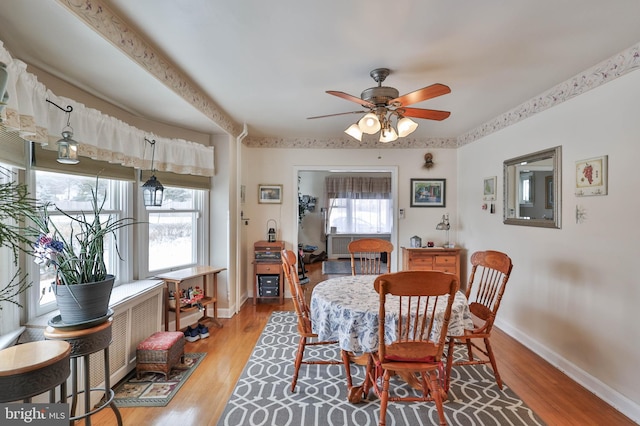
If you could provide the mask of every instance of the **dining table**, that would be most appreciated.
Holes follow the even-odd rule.
[[[379,295],[375,290],[373,284],[378,275],[357,275],[353,276],[342,276],[328,279],[317,284],[313,290],[310,303],[311,319],[313,332],[317,334],[319,340],[326,341],[337,340],[343,353],[366,355],[377,351],[379,344]],[[457,291],[453,302],[447,336],[463,336],[465,329],[473,329],[473,323],[467,300],[463,292]],[[390,343],[395,337],[395,321],[386,321],[385,338]],[[443,317],[446,306],[446,298],[440,298],[438,303],[442,308],[436,307],[436,315]],[[386,303],[390,311],[394,310],[391,305],[399,303],[393,296],[389,296]],[[433,331],[439,333],[442,322],[436,317]],[[353,391],[349,389],[349,401],[356,402]],[[348,366],[345,365],[349,374]]]

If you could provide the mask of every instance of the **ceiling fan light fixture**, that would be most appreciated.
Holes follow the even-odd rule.
[[[345,133],[361,142],[363,133],[357,123],[355,123],[345,130]]]
[[[405,137],[412,133],[417,129],[418,125],[416,122],[407,117],[403,117],[398,120],[397,124],[398,134],[399,137]]]
[[[358,126],[363,133],[374,134],[381,130],[381,125],[379,120],[377,116],[373,113],[369,112],[362,117],[358,122]]]
[[[394,129],[392,128],[394,127],[389,126],[388,128],[384,129],[380,132],[380,137],[379,141],[383,143],[393,142],[394,141],[398,139],[398,135]]]

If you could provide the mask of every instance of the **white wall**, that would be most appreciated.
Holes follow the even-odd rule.
[[[637,325],[640,290],[634,265],[639,256],[640,229],[636,224],[640,201],[636,193],[640,180],[636,163],[640,155],[640,119],[640,72],[635,71],[546,111],[458,149],[458,240],[469,251],[495,249],[509,253],[515,266],[498,317],[498,325],[636,421],[640,421],[640,371],[636,367],[640,354],[640,329]],[[502,164],[504,160],[558,145],[562,145],[562,229],[546,229],[502,224]],[[608,154],[609,166],[609,192],[607,196],[578,197],[574,195],[576,161]],[[482,178],[498,175],[496,215],[481,209]],[[585,209],[587,219],[582,223],[575,223],[576,205]]]

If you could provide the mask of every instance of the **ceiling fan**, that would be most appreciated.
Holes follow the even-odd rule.
[[[366,113],[357,123],[350,126],[345,132],[360,141],[363,133],[374,134],[380,131],[380,142],[390,142],[400,137],[404,137],[416,130],[418,124],[408,117],[442,121],[449,117],[451,112],[437,110],[417,108],[409,108],[408,106],[419,102],[440,96],[452,92],[448,86],[437,83],[409,93],[404,95],[400,96],[398,90],[392,87],[382,86],[382,83],[390,73],[389,68],[378,68],[370,71],[370,76],[378,83],[377,87],[365,89],[359,98],[340,91],[327,91],[326,93],[354,102],[368,109],[364,111],[354,111],[311,117],[307,119],[313,119],[358,113]],[[395,116],[397,131],[393,128],[391,120]]]

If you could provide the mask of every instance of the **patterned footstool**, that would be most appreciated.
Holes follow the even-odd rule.
[[[179,363],[184,361],[184,351],[185,341],[183,332],[157,332],[138,344],[136,354],[136,377],[140,379],[140,374],[145,371],[163,373],[167,380],[171,369]]]

